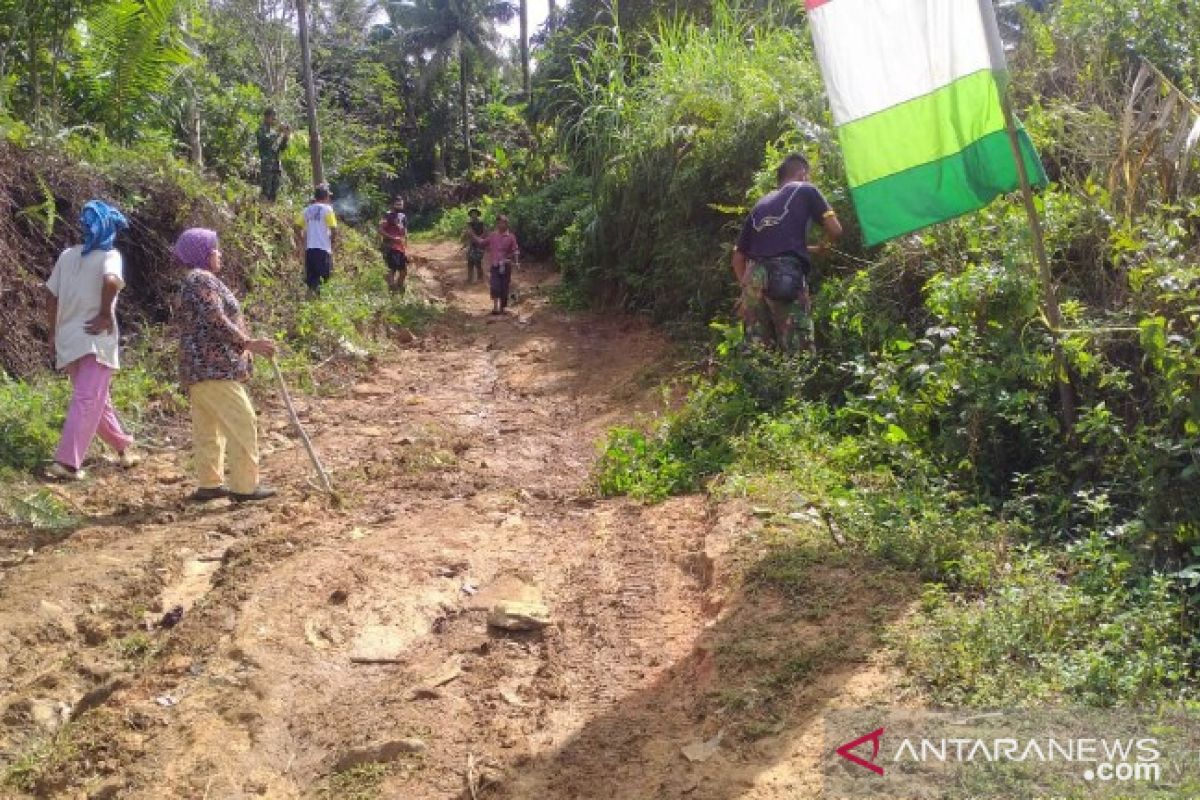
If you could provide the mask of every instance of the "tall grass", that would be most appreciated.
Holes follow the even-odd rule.
[[[727,308],[731,290],[727,267],[728,245],[764,162],[764,144],[786,138],[789,143],[817,152],[828,142],[823,99],[808,45],[800,32],[718,3],[709,25],[684,19],[662,23],[646,42],[630,43],[617,30],[596,30],[584,42],[588,55],[576,69],[571,104],[575,116],[562,122],[562,143],[580,170],[593,178],[594,204],[558,250],[569,278],[594,296],[638,308],[652,308],[660,319],[707,319]]]

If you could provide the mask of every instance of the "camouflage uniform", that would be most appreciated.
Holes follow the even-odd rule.
[[[280,155],[288,142],[288,135],[277,132],[263,124],[257,132],[257,142],[260,160],[260,179],[263,197],[272,202],[276,200],[281,184],[281,175],[282,171]]]
[[[468,243],[467,258],[468,282],[473,282],[477,279],[482,281],[482,266],[484,255],[484,248],[469,239]],[[468,223],[468,227],[471,234],[482,237],[486,234],[487,230],[483,222],[475,220]]]
[[[783,182],[779,188],[760,199],[744,221],[735,251],[746,263],[742,289],[741,307],[747,341],[776,349],[786,354],[794,354],[804,350],[814,352],[814,335],[807,275],[811,264],[807,237],[810,226],[818,221],[823,227],[834,212],[818,189],[807,181],[803,170],[796,172],[796,162],[806,167],[803,156],[788,157],[780,169],[780,181],[790,174],[801,177]]]
[[[784,302],[771,299],[767,294],[768,261],[751,261],[747,267],[747,273],[742,287],[741,308],[746,340],[768,347],[773,347],[786,354],[793,354],[812,350],[814,336],[814,326],[811,314],[811,302],[807,290],[794,302]]]

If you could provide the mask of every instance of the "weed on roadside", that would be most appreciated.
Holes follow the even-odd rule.
[[[52,775],[59,765],[73,761],[78,754],[78,748],[73,738],[70,724],[53,735],[39,742],[26,750],[0,772],[0,786],[8,786],[24,792],[35,793],[47,776]]]
[[[7,521],[17,525],[40,530],[60,531],[76,525],[79,521],[77,516],[58,495],[44,487],[36,487],[20,480],[17,475],[0,470],[0,521]]]
[[[375,800],[379,798],[382,785],[391,772],[389,766],[377,763],[372,763],[356,766],[329,776],[317,796],[323,800]]]
[[[137,664],[144,664],[152,659],[157,653],[161,645],[144,632],[135,632],[121,639],[115,640],[112,644],[114,651],[124,659]]]
[[[884,636],[935,701],[976,706],[1066,701],[1103,706],[1124,703],[1150,704],[1194,698],[1191,675],[1197,647],[1189,633],[1190,600],[1186,588],[1200,582],[1195,569],[1170,572],[1148,560],[1141,526],[1121,523],[1104,492],[1076,493],[1070,513],[1081,521],[1070,539],[1046,542],[1037,534],[1043,497],[1017,498],[1000,507],[961,484],[942,462],[885,419],[864,424],[856,410],[805,399],[805,380],[820,380],[821,371],[747,354],[729,334],[719,347],[716,373],[696,381],[683,405],[662,415],[650,430],[612,430],[599,463],[600,490],[655,501],[670,495],[705,489],[718,496],[744,498],[763,510],[747,535],[766,555],[746,569],[747,587],[772,591],[795,602],[799,618],[817,624],[843,602],[819,589],[841,570],[852,567],[864,593],[894,601],[888,572],[896,570],[928,580],[916,617],[901,623],[891,610],[863,609],[871,637]],[[773,675],[803,675],[803,659],[762,666],[765,681]],[[766,689],[756,685],[751,696],[760,697]]]

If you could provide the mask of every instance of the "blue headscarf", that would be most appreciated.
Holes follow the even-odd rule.
[[[128,227],[128,222],[125,216],[115,208],[100,200],[92,200],[83,207],[80,218],[80,223],[84,232],[83,256],[95,250],[111,251],[115,246],[115,240],[118,233]]]

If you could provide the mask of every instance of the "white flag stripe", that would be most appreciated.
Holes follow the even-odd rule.
[[[832,0],[808,12],[817,51],[836,123],[840,126],[925,95],[956,80],[992,66],[986,28],[980,12],[980,0]]]

